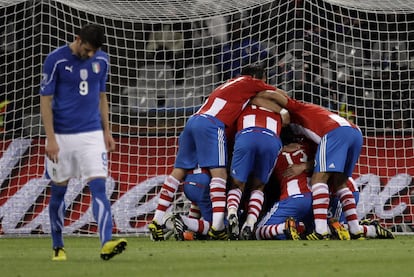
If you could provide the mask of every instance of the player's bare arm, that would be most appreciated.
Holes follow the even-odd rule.
[[[112,136],[109,121],[109,113],[108,102],[106,93],[101,93],[100,96],[100,109],[102,124],[106,148],[108,152],[115,150],[115,141]]]
[[[313,161],[308,161],[306,162],[296,163],[289,165],[283,173],[283,176],[288,178],[292,178],[301,174],[304,172],[311,172],[313,169]],[[287,152],[294,152],[300,150],[302,147],[302,145],[298,143],[289,143],[283,147],[282,151]]]
[[[45,148],[46,156],[52,161],[56,163],[58,162],[59,145],[56,140],[53,124],[53,117],[52,104],[53,96],[40,96],[40,107],[42,119],[47,139]]]
[[[281,106],[284,107],[287,105],[288,100],[288,96],[286,92],[280,89],[275,89],[277,90],[266,90],[258,93],[257,96],[258,96],[270,99],[274,101]]]
[[[250,102],[252,104],[265,108],[281,115],[283,125],[285,126],[289,124],[290,122],[290,116],[287,110],[282,107],[277,103],[271,99],[266,97],[259,96],[255,96]]]
[[[310,172],[313,167],[313,162],[311,161],[307,161],[309,162],[305,162],[298,164],[293,164],[288,167],[283,173],[283,176],[288,178],[292,178],[301,174],[304,172]]]

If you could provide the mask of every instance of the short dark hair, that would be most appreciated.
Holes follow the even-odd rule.
[[[295,142],[295,134],[294,134],[292,129],[291,129],[290,125],[286,125],[288,126],[283,126],[281,130],[280,137],[281,140],[283,145],[287,145],[291,143]]]
[[[291,125],[286,125],[288,126],[283,126],[281,130],[280,137],[281,140],[283,145],[287,145],[291,143],[302,143],[302,142],[307,139],[302,135],[295,134],[294,130],[293,130]]]
[[[241,72],[241,75],[248,75],[255,78],[260,79],[261,79],[265,76],[266,72],[265,68],[262,65],[258,64],[251,64],[253,65],[248,65],[243,68]]]
[[[104,30],[100,25],[94,24],[89,24],[84,26],[83,26],[79,33],[79,37],[83,43],[88,43],[92,46],[96,48],[100,48],[104,43],[105,41],[105,37]]]

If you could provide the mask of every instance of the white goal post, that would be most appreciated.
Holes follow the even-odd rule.
[[[294,98],[321,105],[357,123],[364,133],[364,147],[354,176],[361,191],[357,211],[360,218],[375,218],[395,232],[409,234],[414,232],[414,188],[412,180],[414,173],[414,1],[390,0],[236,0],[117,0],[0,0],[0,234],[36,234],[49,232],[48,207],[50,185],[44,174],[44,134],[40,120],[39,87],[43,60],[50,51],[73,40],[77,30],[86,23],[97,23],[104,26],[107,39],[104,49],[110,56],[111,69],[107,87],[113,134],[117,141],[117,151],[109,155],[111,176],[107,181],[107,192],[111,199],[115,227],[114,232],[120,234],[141,234],[147,232],[146,226],[152,219],[160,186],[174,164],[178,136],[187,118],[198,108],[213,89],[227,79],[238,74],[242,66],[249,63],[260,63],[266,66],[270,83],[285,90]],[[66,207],[65,232],[73,234],[95,234],[96,228],[89,201],[89,191],[82,180],[73,179],[65,199]]]

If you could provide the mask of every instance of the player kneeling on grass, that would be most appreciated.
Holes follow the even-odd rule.
[[[272,239],[286,239],[301,240],[299,233],[296,228],[297,222],[304,222],[307,230],[313,228],[312,197],[308,185],[308,178],[310,174],[312,166],[312,156],[314,152],[309,141],[305,140],[296,140],[283,138],[284,145],[277,161],[274,171],[275,175],[280,187],[280,198],[258,224],[255,232],[255,236],[257,240]]]
[[[207,237],[207,235],[211,225],[212,215],[212,203],[210,197],[210,183],[211,177],[208,170],[199,168],[189,171],[183,183],[183,189],[186,196],[192,203],[192,207],[198,206],[198,209],[200,218],[196,218],[193,216],[187,216],[176,214],[173,215],[174,233],[176,239],[180,241],[186,240],[186,232],[195,232],[197,239]],[[223,237],[222,239],[227,239],[227,237]]]
[[[42,118],[47,139],[45,147],[46,157],[46,174],[51,178],[51,195],[49,205],[49,212],[53,245],[53,255],[52,260],[57,261],[66,260],[62,233],[64,225],[65,205],[64,198],[69,180],[76,177],[80,177],[87,181],[92,197],[92,212],[97,223],[101,245],[101,259],[107,260],[120,253],[126,248],[127,243],[125,239],[112,240],[112,224],[111,204],[106,195],[105,185],[108,174],[108,168],[107,151],[115,150],[115,142],[110,132],[107,97],[105,92],[107,76],[109,70],[108,55],[100,49],[105,39],[103,28],[94,24],[83,26],[73,43],[58,48],[48,55],[43,65],[43,77],[40,93],[40,106]]]

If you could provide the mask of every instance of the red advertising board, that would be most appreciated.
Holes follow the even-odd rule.
[[[389,138],[385,137],[366,138],[359,162],[355,170],[354,178],[359,186],[361,198],[357,208],[359,217],[376,217],[390,227],[394,226],[399,230],[412,232],[414,211],[411,198],[414,193],[412,182],[414,174],[414,150],[412,137]],[[127,138],[118,138],[117,149],[109,155],[111,178],[109,183],[112,188],[111,199],[114,212],[114,221],[118,231],[124,232],[143,231],[148,219],[145,214],[152,214],[155,207],[154,197],[149,194],[155,194],[164,177],[172,168],[175,158],[177,137],[163,137]],[[0,142],[0,204],[0,222],[4,233],[27,233],[41,225],[47,231],[46,209],[49,199],[48,181],[44,177],[44,139],[19,139]],[[89,197],[80,195],[85,194],[85,188],[80,185],[78,191],[74,191],[73,203],[68,206],[76,211],[70,213],[64,225],[72,225],[74,230],[81,228],[91,220],[89,213]],[[136,196],[148,194],[145,198]],[[135,218],[135,223],[131,223],[131,218]],[[130,214],[124,210],[131,209]],[[122,212],[116,212],[122,208]]]

